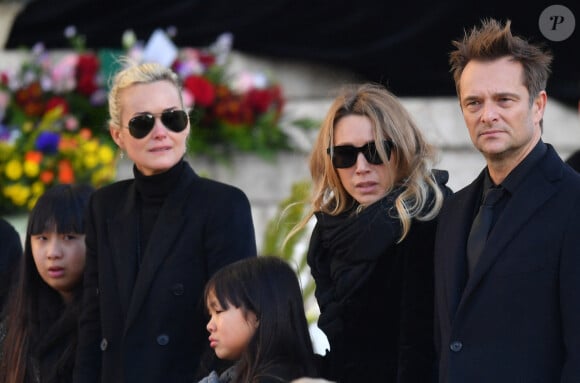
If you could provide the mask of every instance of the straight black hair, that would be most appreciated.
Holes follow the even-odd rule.
[[[228,309],[232,305],[243,310],[246,314],[250,311],[254,313],[259,321],[259,325],[246,350],[242,353],[236,373],[235,382],[251,382],[259,377],[270,376],[280,369],[287,371],[290,366],[293,376],[276,377],[290,380],[304,376],[315,376],[314,354],[305,314],[303,300],[299,282],[295,271],[283,259],[273,256],[260,256],[241,260],[226,266],[216,272],[206,285],[204,297],[206,302],[210,293],[215,295],[223,309]]]
[[[48,189],[39,198],[29,215],[23,256],[20,261],[17,279],[5,310],[7,334],[1,352],[3,356],[0,362],[0,381],[4,383],[26,383],[35,381],[35,372],[30,363],[31,355],[35,352],[41,371],[47,373],[40,377],[43,382],[65,383],[72,380],[72,368],[74,364],[78,311],[82,289],[82,280],[75,289],[75,299],[71,304],[65,305],[59,293],[44,282],[38,272],[33,257],[30,237],[47,231],[53,231],[64,234],[85,234],[84,211],[94,187],[86,185],[59,184]],[[62,352],[58,355],[50,355],[49,350],[57,346]],[[45,364],[49,364],[50,369],[42,369]],[[51,360],[45,360],[45,355],[49,355]]]

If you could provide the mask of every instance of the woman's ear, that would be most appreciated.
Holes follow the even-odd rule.
[[[124,146],[122,137],[121,136],[121,128],[118,127],[112,124],[109,124],[109,132],[112,138],[117,145],[121,150],[124,150]]]

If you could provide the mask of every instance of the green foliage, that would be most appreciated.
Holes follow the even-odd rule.
[[[284,242],[290,232],[298,222],[300,222],[307,213],[309,196],[311,187],[309,181],[302,181],[292,185],[290,196],[279,203],[276,216],[268,222],[265,233],[262,254],[278,256],[286,260],[295,267],[298,274],[303,276],[306,272],[308,276],[308,281],[302,285],[304,301],[312,297],[315,287],[314,281],[310,276],[310,272],[308,267],[306,258],[307,250],[307,235],[309,235],[308,226],[304,227],[287,240],[284,247]],[[311,323],[317,319],[309,317]],[[299,249],[300,245],[304,245],[302,250]]]
[[[316,119],[310,118],[299,118],[291,122],[293,125],[300,128],[304,130],[312,130],[317,129],[321,126],[321,121]]]

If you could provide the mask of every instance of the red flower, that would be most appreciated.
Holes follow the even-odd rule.
[[[215,64],[216,63],[216,59],[214,55],[210,53],[204,52],[203,51],[199,53],[199,60],[206,68],[211,66]]]
[[[43,153],[38,151],[30,151],[25,154],[25,161],[29,161],[38,164],[40,164],[43,158]]]
[[[280,111],[283,103],[280,87],[279,86],[275,86],[270,88],[264,89],[250,89],[246,95],[246,99],[248,103],[257,113],[262,114],[267,112],[271,107],[275,108],[278,113]]]
[[[193,75],[186,78],[184,82],[184,88],[188,90],[194,97],[194,102],[199,105],[203,107],[208,107],[212,105],[215,99],[215,90],[213,84],[203,77]]]
[[[58,107],[62,108],[61,109],[62,115],[68,114],[69,110],[69,107],[67,101],[62,97],[57,96],[53,96],[47,101],[46,106],[46,111],[49,111]]]
[[[34,82],[29,85],[25,87],[18,90],[15,95],[15,99],[19,106],[24,106],[30,102],[41,102],[42,98],[42,88],[38,82]]]
[[[74,170],[71,163],[68,159],[64,159],[58,162],[58,178],[60,183],[69,184],[74,182],[75,181],[74,174]]]
[[[230,94],[228,97],[223,98],[218,101],[215,107],[215,116],[219,119],[235,125],[248,124],[253,123],[254,116],[250,105],[243,99],[241,97]]]
[[[98,58],[93,54],[79,54],[76,70],[77,91],[82,94],[88,96],[92,95],[98,88],[96,80],[100,64]]]
[[[40,174],[39,178],[44,184],[48,185],[52,183],[54,179],[54,172],[51,170],[43,170]]]
[[[247,102],[253,109],[260,113],[265,113],[269,108],[273,100],[271,92],[267,89],[250,89],[246,95]]]

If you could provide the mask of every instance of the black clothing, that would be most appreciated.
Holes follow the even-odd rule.
[[[322,361],[322,377],[332,380],[337,380],[344,383],[370,381],[427,383],[431,381],[434,375],[433,314],[433,248],[436,220],[425,222],[414,219],[406,238],[398,244],[401,233],[401,224],[393,203],[403,190],[395,189],[382,199],[365,208],[358,215],[354,209],[333,217],[319,212],[315,214],[318,220],[313,232],[307,258],[316,282],[316,296],[321,310],[318,325],[328,337],[330,350]],[[445,195],[451,191],[444,186],[447,181],[447,173],[440,172],[437,178]]]
[[[144,178],[138,172],[135,179],[120,181],[97,190],[92,197],[88,209],[86,234],[87,256],[83,309],[81,314],[77,363],[75,367],[75,383],[98,382],[130,383],[187,382],[194,381],[201,355],[209,348],[204,310],[203,291],[206,282],[214,272],[223,266],[243,258],[256,255],[256,245],[249,201],[242,191],[234,187],[199,177],[186,162],[180,162],[166,173]]]

